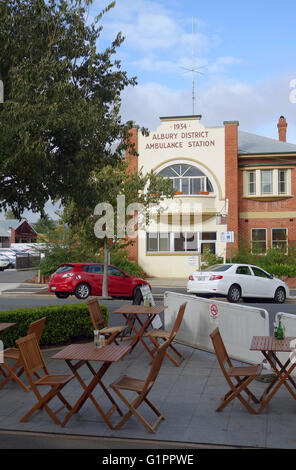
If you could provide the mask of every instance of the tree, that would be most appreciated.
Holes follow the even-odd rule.
[[[0,77],[4,85],[4,103],[0,105],[0,209],[10,207],[18,218],[25,209],[43,213],[44,204],[50,199],[60,199],[63,206],[73,201],[82,210],[89,202],[87,189],[85,185],[91,171],[118,160],[126,146],[126,135],[133,123],[122,123],[119,113],[121,91],[127,86],[136,84],[135,78],[128,78],[126,72],[122,71],[120,61],[112,59],[123,40],[120,32],[106,51],[98,52],[97,43],[102,27],[99,23],[104,13],[114,6],[114,1],[89,25],[87,21],[87,6],[92,0],[67,0],[2,0],[0,4],[0,42],[1,46],[0,67]]]
[[[46,213],[42,218],[41,216],[35,224],[34,222],[34,227],[37,233],[40,234],[44,234],[56,228],[56,224]]]
[[[116,247],[125,247],[133,243],[132,235],[136,234],[137,230],[147,223],[153,206],[158,206],[160,202],[175,195],[175,191],[172,186],[170,180],[157,175],[152,171],[144,175],[142,170],[132,173],[128,171],[128,165],[126,161],[120,160],[116,166],[107,165],[99,171],[93,171],[88,187],[89,195],[92,205],[88,206],[88,214],[81,215],[80,210],[73,204],[68,206],[66,218],[70,226],[75,228],[80,235],[80,244],[84,245],[97,246],[97,251],[104,250],[104,272],[102,292],[103,297],[108,297],[108,288],[107,281],[108,265],[111,251]]]
[[[5,219],[9,220],[13,219],[17,219],[14,214],[12,210],[11,209],[7,209],[9,210],[5,211]]]

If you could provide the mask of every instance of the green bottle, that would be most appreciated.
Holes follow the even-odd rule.
[[[281,321],[281,319],[279,319],[279,323],[277,331],[277,338],[280,339],[284,339],[284,333]]]

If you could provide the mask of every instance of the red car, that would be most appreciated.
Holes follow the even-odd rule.
[[[70,295],[74,295],[79,299],[86,299],[89,295],[97,296],[101,296],[103,279],[104,265],[100,263],[66,263],[59,266],[57,270],[51,277],[49,284],[49,290],[54,293],[59,298],[66,298]],[[112,265],[108,265],[108,292],[109,296],[118,298],[133,299],[134,301],[141,300],[142,297],[140,289],[141,285],[147,285],[151,288],[150,284],[141,278],[137,278],[128,274],[122,270]]]

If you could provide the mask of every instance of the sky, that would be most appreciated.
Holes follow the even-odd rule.
[[[295,30],[296,0],[219,0],[116,0],[116,6],[104,14],[100,22],[103,27],[98,43],[98,51],[104,51],[120,31],[126,39],[114,58],[119,59],[123,70],[131,77],[137,76],[137,86],[128,88],[123,92],[121,113],[123,121],[130,120],[153,131],[160,123],[159,116],[193,115],[192,84],[192,67],[196,70],[194,74],[194,87],[195,91],[194,114],[202,114],[202,123],[208,127],[223,126],[223,121],[238,120],[240,130],[278,139],[277,121],[282,114],[288,121],[287,142],[296,143],[296,102],[290,96],[296,89],[296,34]],[[109,4],[109,0],[93,0],[88,15],[89,22]],[[49,203],[48,214],[56,219],[55,209]],[[27,213],[31,221],[37,220],[39,216]]]

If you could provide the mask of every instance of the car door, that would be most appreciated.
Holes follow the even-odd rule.
[[[84,270],[87,274],[85,280],[90,284],[91,288],[92,295],[102,295],[103,270],[103,265],[97,264],[91,264],[83,267]]]
[[[255,292],[255,296],[264,298],[265,297],[269,297],[269,298],[274,296],[274,286],[272,280],[271,278],[270,280],[270,275],[261,269],[255,266],[252,266],[251,268],[254,274],[255,280],[254,288]]]
[[[238,266],[236,270],[236,278],[238,283],[241,287],[242,291],[242,296],[245,297],[251,296],[253,295],[254,287],[254,278],[253,274],[248,266],[247,266],[241,265],[243,266]]]
[[[113,266],[108,266],[108,295],[117,297],[123,296],[127,296],[129,295],[130,285],[130,279],[127,275],[117,268]]]

